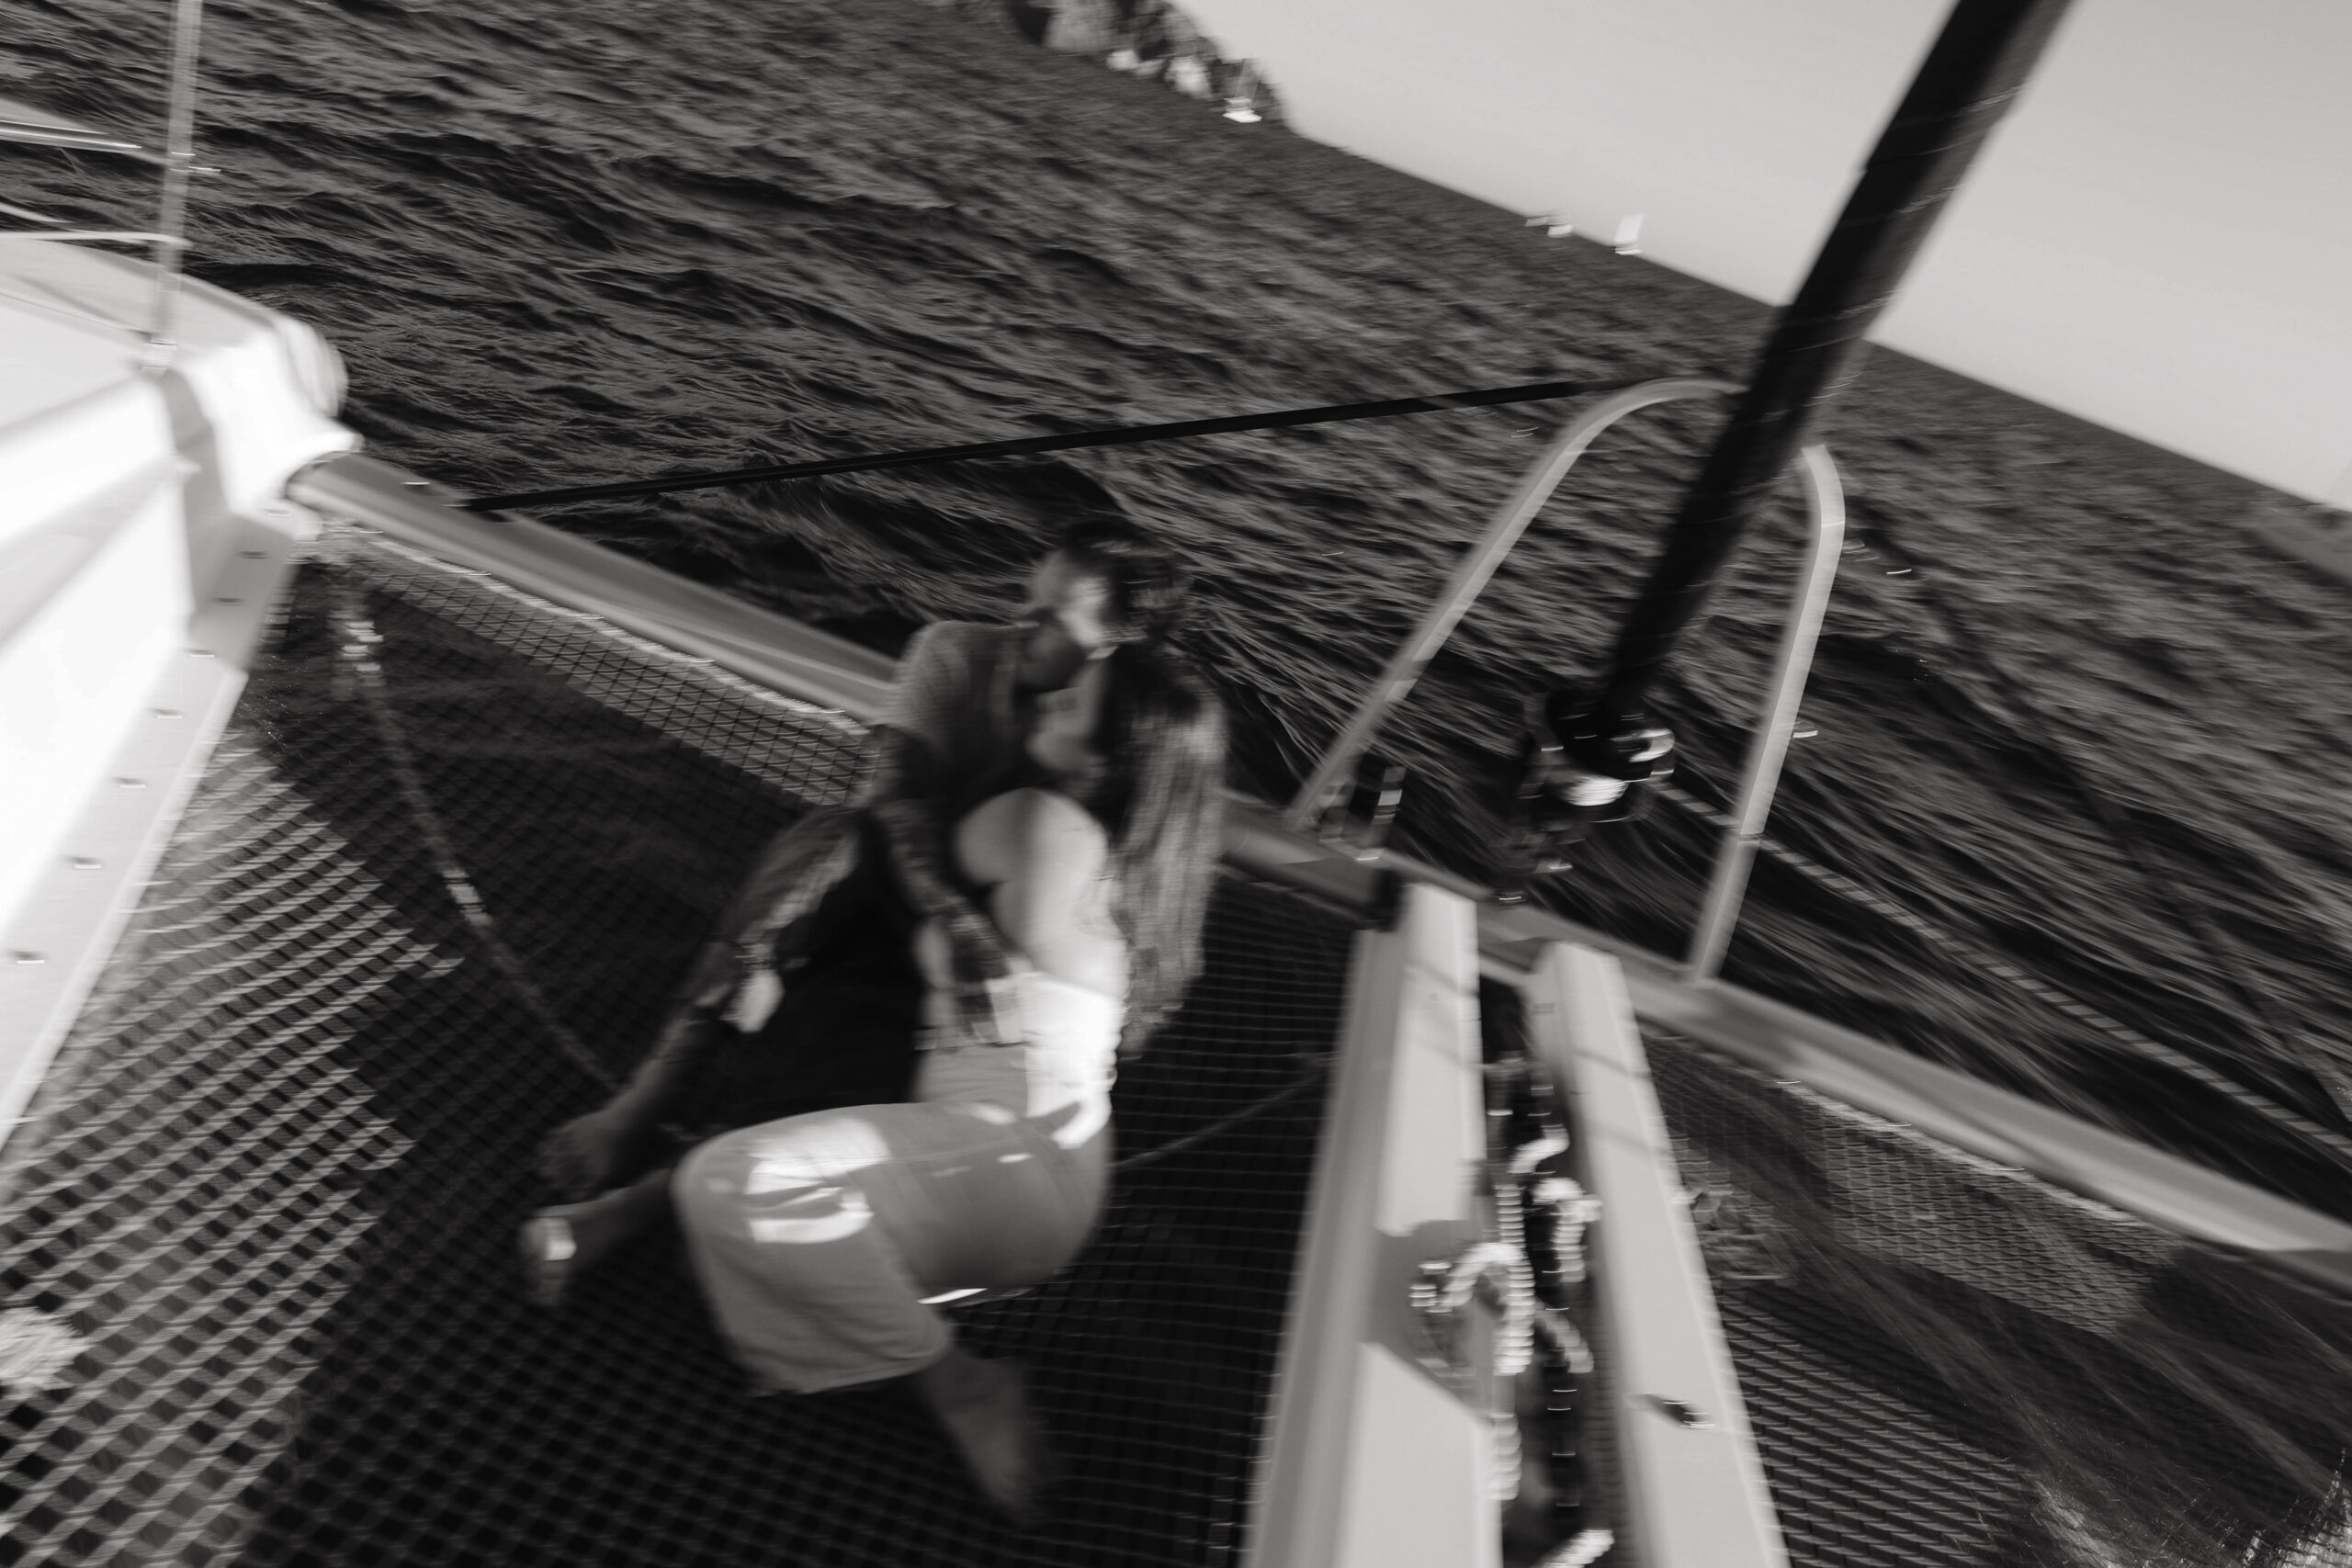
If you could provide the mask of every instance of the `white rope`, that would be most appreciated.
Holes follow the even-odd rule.
[[[1567,1149],[1566,1138],[1554,1132],[1520,1146],[1491,1185],[1498,1238],[1469,1245],[1452,1259],[1426,1262],[1411,1291],[1411,1303],[1423,1335],[1423,1362],[1462,1393],[1472,1392],[1481,1371],[1464,1360],[1455,1324],[1482,1294],[1501,1311],[1484,1393],[1492,1446],[1491,1500],[1504,1506],[1519,1495],[1522,1454],[1513,1382],[1532,1363],[1538,1337],[1548,1343],[1568,1371],[1579,1378],[1591,1375],[1594,1361],[1584,1339],[1566,1314],[1545,1304],[1538,1296],[1528,1252],[1522,1188],[1538,1163]],[[1554,1245],[1565,1282],[1585,1278],[1584,1229],[1598,1214],[1599,1203],[1571,1179],[1553,1175],[1533,1182],[1532,1201],[1554,1215]]]

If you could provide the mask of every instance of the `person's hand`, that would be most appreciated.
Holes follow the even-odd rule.
[[[1014,1044],[1023,1038],[1012,977],[1027,964],[989,920],[981,919],[950,926],[948,933],[960,1041],[971,1043]]]
[[[617,1184],[621,1170],[638,1132],[634,1124],[609,1107],[579,1116],[554,1128],[540,1144],[537,1164],[540,1177],[563,1202],[581,1202]]]

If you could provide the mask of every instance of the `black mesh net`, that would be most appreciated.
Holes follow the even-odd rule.
[[[297,580],[278,653],[255,678],[137,916],[0,1168],[0,1374],[10,1455],[0,1499],[0,1562],[33,1563],[1223,1564],[1238,1554],[1345,976],[1347,924],[1279,889],[1229,878],[1212,920],[1210,970],[1181,1021],[1117,1089],[1122,1172],[1099,1240],[1070,1273],[1031,1294],[958,1314],[980,1350],[1027,1358],[1069,1476],[1042,1528],[1020,1533],[985,1509],[930,1421],[895,1391],[748,1399],[668,1244],[648,1242],[553,1314],[526,1305],[512,1255],[514,1225],[539,1200],[527,1164],[540,1132],[602,1092],[493,964],[450,899],[331,634],[327,568]],[[2338,1477],[2352,1442],[2352,1309],[1664,1035],[1652,1059],[1792,1558],[1799,1566],[2066,1564],[2352,1565]],[[628,1066],[749,854],[797,810],[846,797],[861,765],[857,727],[503,587],[361,536],[340,570],[363,586],[401,727],[457,855],[536,987],[607,1072]]]
[[[1799,1568],[2346,1568],[2352,1557],[2342,1475],[2352,1443],[2352,1304],[2185,1242],[2177,1235],[1702,1049],[1686,1040],[1652,1031],[1645,1042],[1792,1561]]]
[[[539,1201],[528,1158],[543,1130],[603,1092],[536,1021],[452,905],[331,641],[327,568],[297,579],[278,655],[256,675],[129,933],[6,1156],[0,1365],[11,1454],[0,1503],[0,1562],[36,1563],[1223,1563],[1234,1558],[1278,1339],[1351,932],[1281,891],[1232,881],[1220,892],[1207,972],[1182,1017],[1117,1089],[1121,1172],[1101,1235],[1076,1269],[1032,1294],[963,1313],[964,1334],[984,1353],[1024,1356],[1068,1475],[1040,1529],[1021,1533],[986,1509],[926,1416],[893,1390],[754,1401],[726,1360],[669,1243],[647,1242],[552,1314],[526,1304],[514,1258],[514,1225]],[[614,1068],[628,1066],[748,856],[793,813],[854,786],[862,740],[854,726],[504,589],[364,538],[352,546],[394,704],[435,810],[505,941],[572,1032]]]

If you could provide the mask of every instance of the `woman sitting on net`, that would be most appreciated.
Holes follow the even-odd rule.
[[[1131,525],[1099,519],[1071,526],[1032,574],[1022,616],[1012,624],[943,623],[923,628],[902,659],[890,709],[874,732],[874,769],[858,806],[811,812],[767,845],[694,968],[669,1019],[629,1084],[609,1102],[553,1130],[541,1152],[540,1170],[558,1197],[582,1200],[672,1161],[680,1146],[721,1130],[816,1110],[910,1098],[925,983],[912,962],[910,933],[927,920],[945,933],[952,996],[967,1034],[1002,1036],[996,1002],[1015,965],[1012,949],[956,874],[948,833],[969,810],[1033,771],[1025,744],[1041,705],[1117,646],[1161,647],[1182,604],[1184,581],[1173,560]],[[1130,1009],[1130,1038],[1140,1039],[1159,1016]]]
[[[1088,1242],[1104,1200],[1110,1149],[1110,1089],[1124,1030],[1170,1009],[1198,969],[1202,922],[1219,853],[1225,746],[1222,712],[1203,683],[1162,650],[1133,643],[1115,649],[1040,707],[1026,750],[1044,784],[993,795],[954,824],[951,854],[1013,956],[995,1029],[976,1033],[958,1013],[949,937],[935,921],[917,931],[915,954],[931,984],[914,1101],[819,1111],[727,1132],[695,1147],[677,1167],[583,1203],[545,1209],[525,1231],[526,1255],[545,1282],[559,1285],[647,1225],[673,1213],[724,1341],[762,1391],[811,1393],[904,1377],[939,1417],[985,1492],[1008,1512],[1026,1512],[1044,1457],[1019,1369],[963,1351],[933,1303],[946,1296],[1038,1284],[1066,1266]]]

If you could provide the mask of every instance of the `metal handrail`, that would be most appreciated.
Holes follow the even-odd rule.
[[[6,232],[0,238],[32,237],[77,242],[138,243],[152,246],[154,274],[146,332],[145,373],[157,375],[167,368],[175,352],[189,187],[194,175],[220,172],[194,162],[194,132],[203,0],[174,0],[171,62],[167,84],[165,144],[160,154],[136,143],[10,100],[0,100],[0,141],[124,155],[159,165],[163,169],[154,228],[143,231],[78,230]],[[17,206],[0,204],[12,216],[40,222],[61,221]]]
[[[1804,568],[1777,652],[1764,718],[1752,739],[1730,825],[1725,829],[1686,962],[1686,978],[1693,985],[1713,979],[1722,964],[1795,726],[1801,698],[1834,579],[1845,529],[1845,513],[1840,478],[1826,446],[1815,443],[1800,450],[1798,468],[1805,491],[1811,524]]]
[[[1735,384],[1712,378],[1675,378],[1645,382],[1605,398],[1566,423],[1500,506],[1486,531],[1394,656],[1292,801],[1284,821],[1295,831],[1308,829],[1330,790],[1348,773],[1387,716],[1407,696],[1542,506],[1597,437],[1624,416],[1655,404],[1692,397],[1729,395],[1740,389]]]
[[[1735,393],[1736,385],[1711,378],[1676,378],[1646,382],[1606,397],[1563,427],[1543,457],[1531,466],[1410,635],[1406,638],[1295,796],[1283,819],[1296,832],[1309,829],[1331,790],[1345,779],[1386,719],[1408,694],[1545,502],[1601,433],[1634,412],[1668,400]],[[1844,536],[1843,486],[1826,446],[1804,447],[1798,462],[1811,523],[1804,568],[1779,648],[1761,723],[1751,744],[1730,827],[1725,829],[1687,960],[1687,976],[1693,984],[1713,978],[1721,964],[1786,755]]]
[[[163,164],[165,159],[134,142],[57,118],[48,123],[32,123],[13,118],[5,105],[0,105],[0,141],[62,148],[66,150],[122,154],[155,164]]]

